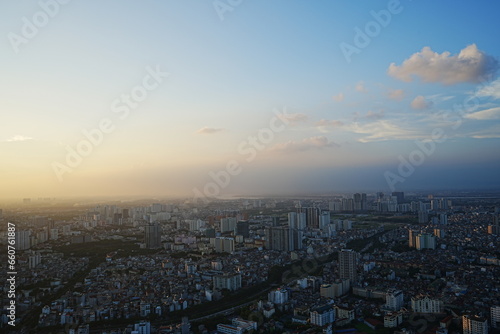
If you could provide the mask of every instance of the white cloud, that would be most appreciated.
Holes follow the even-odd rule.
[[[301,141],[290,141],[283,143],[277,144],[270,148],[269,151],[280,152],[284,152],[288,153],[308,151],[314,149],[320,149],[333,147],[337,147],[339,145],[329,141],[327,137],[321,136],[317,136],[315,137],[306,138]]]
[[[344,125],[345,124],[341,121],[337,120],[330,120],[322,119],[315,124],[319,131],[324,132],[329,132],[330,130],[331,129],[338,128]]]
[[[400,101],[404,98],[405,94],[404,90],[402,89],[390,89],[388,93],[388,97],[393,100]]]
[[[417,139],[421,137],[416,131],[403,129],[395,124],[387,120],[380,120],[375,122],[367,124],[360,124],[356,122],[347,127],[349,130],[355,133],[368,135],[358,140],[361,142],[372,142],[376,141],[397,140],[402,140]]]
[[[21,135],[16,135],[6,140],[8,142],[17,142],[21,141],[34,140],[32,139],[34,138]]]
[[[421,110],[430,108],[432,106],[432,102],[431,101],[427,101],[424,96],[418,95],[411,103],[411,107],[414,109]]]
[[[376,112],[369,110],[366,115],[365,117],[366,119],[375,120],[382,119],[384,116],[384,110],[382,110],[378,112]]]
[[[500,125],[496,125],[492,127],[491,127],[467,134],[466,136],[469,137],[477,139],[499,138],[500,138]]]
[[[199,134],[214,134],[222,131],[225,129],[219,128],[203,127],[196,132]]]
[[[364,93],[368,92],[367,91],[367,89],[366,89],[363,81],[361,81],[357,83],[355,87],[356,91]]]
[[[492,108],[475,112],[467,115],[465,115],[465,118],[477,120],[496,120],[500,119],[500,107],[494,107],[496,108]]]
[[[338,94],[334,96],[333,95],[333,100],[337,102],[341,102],[343,101],[345,96],[344,97],[344,93],[340,93]]]
[[[498,68],[498,61],[494,58],[477,49],[476,45],[472,44],[461,50],[458,55],[452,55],[447,51],[440,54],[436,52],[432,51],[430,47],[424,47],[421,51],[414,54],[407,59],[399,67],[395,63],[391,63],[388,69],[388,74],[397,79],[407,82],[413,81],[413,76],[419,77],[425,82],[439,82],[446,85],[450,85],[465,82],[477,83],[490,78],[495,74]]]
[[[279,118],[292,124],[296,124],[298,123],[305,122],[308,120],[308,116],[306,114],[298,113],[294,113],[290,114],[279,114],[278,116]]]
[[[483,97],[491,97],[495,99],[500,99],[500,79],[498,79],[483,87],[477,91],[476,96]]]
[[[452,99],[456,97],[455,96],[440,94],[433,94],[435,95],[430,95],[426,96],[426,99],[433,102],[433,103],[437,103],[447,101]]]

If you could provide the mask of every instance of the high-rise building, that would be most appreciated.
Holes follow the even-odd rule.
[[[298,216],[297,212],[289,212],[288,215],[288,226],[291,228],[298,228]]]
[[[215,249],[217,253],[224,253],[222,252],[233,254],[235,249],[234,242],[234,238],[220,237],[216,237],[214,243]]]
[[[443,302],[440,300],[431,298],[427,295],[419,295],[411,298],[411,306],[413,311],[419,313],[443,313]]]
[[[500,328],[500,306],[494,306],[490,308],[490,312],[491,324],[492,328]]]
[[[236,229],[236,233],[237,235],[241,235],[245,238],[248,238],[250,234],[249,233],[249,221],[247,220],[241,220],[237,222]]]
[[[357,280],[357,253],[351,249],[342,249],[339,253],[339,275],[341,279],[349,279],[352,284]]]
[[[446,234],[445,231],[445,230],[437,228],[435,229],[434,230],[434,235],[438,238],[444,238]]]
[[[308,208],[303,208],[305,209],[306,217],[306,224],[307,228],[314,229],[318,229],[319,227],[319,221],[320,209],[315,207],[306,207]]]
[[[416,238],[415,248],[418,250],[427,249],[435,249],[436,247],[436,238],[434,235],[426,233],[422,233],[417,235]]]
[[[423,224],[428,223],[429,220],[427,211],[418,211],[418,223]]]
[[[162,204],[160,203],[155,203],[151,204],[151,212],[154,213],[161,212],[162,210]]]
[[[319,226],[322,230],[326,228],[330,223],[330,212],[328,211],[322,211],[319,217]]]
[[[446,213],[443,213],[438,216],[440,216],[439,221],[440,224],[443,225],[447,225],[448,223],[448,218]]]
[[[350,280],[348,279],[345,279],[341,280],[337,280],[330,284],[324,284],[320,286],[320,295],[323,297],[331,298],[335,298],[343,295],[349,292],[350,288]]]
[[[392,192],[392,196],[396,197],[397,201],[397,205],[398,204],[404,203],[405,199],[404,198],[404,192]]]
[[[354,200],[351,198],[343,198],[342,201],[342,209],[343,211],[347,211],[351,212],[354,211]]]
[[[386,307],[391,310],[395,311],[399,311],[403,306],[404,302],[404,298],[403,293],[401,290],[391,289],[387,291],[386,296]]]
[[[235,217],[228,217],[226,218],[221,218],[220,223],[220,231],[221,233],[230,232],[234,232],[236,228],[237,220],[237,218]]]
[[[265,229],[266,240],[265,245],[266,249],[278,250],[283,251],[290,251],[302,248],[302,231],[296,229],[292,229],[287,227],[269,227]]]
[[[157,223],[153,223],[155,224],[149,224],[145,226],[145,240],[146,248],[150,249],[154,249],[161,248],[161,226]]]
[[[500,228],[499,215],[495,213],[492,219],[492,225],[489,225],[487,230],[488,232],[488,234],[499,235],[500,235]],[[496,209],[495,207],[495,212],[496,212],[497,207]]]
[[[463,334],[488,334],[488,324],[486,319],[478,316],[464,315],[462,317]]]
[[[361,194],[359,193],[355,193],[353,196],[354,207],[354,211],[358,211],[358,212],[362,210],[362,201]]]
[[[394,328],[399,326],[403,321],[403,313],[401,312],[388,312],[384,317],[384,327],[387,328]]]
[[[31,231],[27,230],[17,230],[15,236],[15,244],[16,250],[26,250],[30,248],[31,247],[30,240]]]
[[[331,305],[327,304],[310,310],[310,320],[311,324],[313,324],[317,326],[324,326],[328,324],[333,323],[335,319],[335,314],[334,310]]]
[[[283,289],[279,288],[268,293],[268,301],[275,304],[283,304],[287,302],[289,297],[289,294],[287,289]]]
[[[418,232],[415,231],[410,229],[409,232],[409,240],[408,238],[409,244],[408,242],[409,247],[415,248],[416,246],[416,237],[418,233]]]
[[[241,288],[241,275],[239,274],[229,274],[225,273],[225,274],[213,276],[213,281],[214,289],[222,290],[223,289],[227,289],[233,291],[238,289]]]
[[[53,240],[57,240],[59,235],[59,233],[57,232],[59,232],[57,228],[54,228],[50,229],[50,239]]]
[[[439,209],[443,210],[447,210],[449,209],[448,204],[448,200],[446,198],[442,198],[440,199],[439,200]]]
[[[134,331],[138,333],[139,334],[150,334],[151,332],[151,327],[150,322],[141,322],[139,323],[134,325]]]

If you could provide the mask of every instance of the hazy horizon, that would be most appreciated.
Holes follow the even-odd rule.
[[[0,92],[3,115],[0,125],[0,199],[51,197],[61,198],[103,196],[142,197],[152,196],[193,197],[198,191],[206,196],[321,193],[384,191],[500,189],[500,80],[498,76],[500,48],[494,31],[500,31],[496,14],[500,5],[479,6],[470,2],[378,1],[366,3],[296,2],[268,2],[262,1],[243,2],[223,11],[211,2],[119,2],[74,1],[47,9],[35,1],[4,3],[0,12],[2,40]],[[46,22],[35,21],[46,15]]]

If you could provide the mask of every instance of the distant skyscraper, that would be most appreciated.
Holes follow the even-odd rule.
[[[423,224],[428,223],[429,220],[427,211],[418,211],[418,223]]]
[[[361,211],[362,209],[362,203],[361,194],[357,193],[356,192],[353,196],[354,206],[354,211]]]
[[[445,230],[441,229],[434,229],[434,235],[439,238],[444,238],[445,236]]]
[[[30,240],[31,231],[27,230],[17,230],[15,236],[15,244],[16,250],[26,250],[30,248],[31,247]]]
[[[248,220],[241,220],[237,222],[236,230],[236,234],[238,235],[242,235],[244,238],[248,238],[249,236],[249,224]]]
[[[409,247],[415,248],[416,246],[416,240],[417,232],[412,230],[409,230],[409,240],[408,238],[409,244],[408,242]]]
[[[291,228],[298,228],[298,216],[296,212],[289,212],[288,215],[288,226]]]
[[[161,248],[161,227],[159,224],[155,223],[156,224],[149,224],[145,226],[145,240],[146,248],[150,249],[154,249]]]
[[[292,229],[288,227],[269,227],[265,229],[266,241],[265,245],[266,249],[278,250],[283,251],[290,251],[302,248],[302,231],[296,229]]]
[[[488,232],[489,234],[500,235],[500,230],[499,215],[495,214],[493,217],[492,221],[492,225],[489,225],[488,228]]]
[[[448,200],[445,198],[441,198],[439,201],[439,208],[442,210],[447,210],[449,209],[448,204]]]
[[[354,211],[354,200],[351,198],[345,198],[343,199],[342,200],[342,209],[343,211],[347,211],[351,212]]]
[[[320,209],[315,207],[307,207],[309,208],[305,208],[306,218],[306,224],[308,228],[313,229],[318,229],[319,227],[319,221]]]
[[[327,228],[330,223],[330,212],[328,211],[322,211],[320,216],[319,219],[319,226],[322,230]]]
[[[397,199],[397,204],[405,203],[404,202],[404,192],[392,192],[392,196],[395,196]]]
[[[218,237],[219,238],[215,238],[215,249],[217,253],[221,253],[223,252],[232,254],[233,253],[235,248],[234,243],[234,238]]]
[[[436,247],[436,238],[433,234],[421,233],[423,234],[418,234],[416,237],[416,243],[415,245],[416,249],[420,250],[425,249],[435,249]]]
[[[351,283],[354,283],[357,279],[357,253],[350,249],[342,249],[339,253],[339,274],[341,279],[350,279]]]
[[[220,223],[220,229],[221,233],[230,232],[234,232],[236,228],[237,221],[236,217],[229,217],[225,218],[221,218]]]

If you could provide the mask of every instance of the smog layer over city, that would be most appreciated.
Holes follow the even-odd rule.
[[[1,294],[0,332],[26,334],[192,334],[321,333],[328,334],[500,334],[500,19],[500,4],[495,2],[408,0],[345,1],[259,0],[159,1],[29,0],[0,3],[0,71],[0,242]]]

